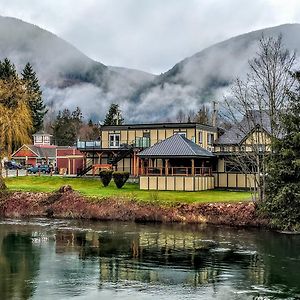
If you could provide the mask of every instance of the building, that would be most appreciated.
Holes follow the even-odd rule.
[[[214,154],[210,151],[203,148],[179,133],[174,135],[140,152],[138,155],[141,160],[142,169],[140,175],[140,188],[148,190],[171,190],[194,191],[213,189],[214,185],[213,166],[215,165]]]
[[[127,171],[133,176],[137,176],[141,174],[142,167],[140,158],[138,155],[141,151],[171,137],[175,134],[181,135],[198,145],[207,150],[212,151],[214,142],[218,136],[218,130],[216,127],[194,123],[157,123],[155,124],[130,124],[110,126],[102,126],[99,140],[95,141],[78,141],[77,145],[77,149],[84,153],[85,157],[85,166],[80,175],[91,174],[94,169],[103,166],[112,165],[116,170]],[[156,167],[160,167],[161,161],[155,161]]]
[[[241,121],[224,132],[214,143],[214,153],[218,160],[217,171],[215,174],[215,185],[221,188],[248,188],[254,186],[254,176],[257,176],[257,172],[254,160],[256,160],[256,154],[264,155],[270,152],[271,148],[271,128],[270,119],[267,112],[253,111],[248,112],[248,117],[244,116]],[[240,163],[238,163],[243,159],[243,169]]]
[[[74,147],[66,146],[56,146],[51,143],[51,139],[52,135],[48,134],[43,131],[40,131],[33,135],[34,144],[24,144],[12,154],[12,159],[24,166],[31,165],[41,165],[43,164],[52,165],[55,170],[62,174],[75,175],[83,168],[84,160],[84,155],[78,150]]]
[[[232,158],[237,157],[243,153],[249,153],[256,151],[263,153],[270,151],[270,123],[267,113],[260,113],[256,111],[251,111],[248,117],[243,119],[229,130],[222,130],[213,126],[194,123],[167,123],[145,124],[130,124],[110,126],[102,126],[98,141],[78,141],[77,147],[84,155],[84,166],[79,175],[96,174],[99,169],[110,167],[117,170],[130,172],[131,176],[140,177],[140,188],[163,190],[198,190],[212,188],[249,188],[254,186],[257,173],[254,166],[249,172],[245,172]]]

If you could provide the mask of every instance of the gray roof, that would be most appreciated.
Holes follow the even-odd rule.
[[[34,152],[40,157],[42,158],[46,157],[55,158],[56,156],[56,146],[43,146],[29,145],[25,145],[29,148]]]
[[[217,145],[234,145],[239,144],[247,137],[249,133],[257,127],[259,127],[263,129],[270,134],[271,128],[270,120],[269,116],[267,112],[261,112],[253,110],[248,118],[244,116],[240,123],[234,125],[216,140],[215,143]]]
[[[218,128],[210,125],[197,123],[170,123],[166,122],[168,123],[153,123],[137,124],[133,124],[111,125],[102,125],[101,128],[102,131],[108,131],[129,130],[141,130],[160,129],[175,129],[179,128],[184,129],[192,128],[206,130],[214,132],[217,132]]]
[[[140,152],[139,155],[142,158],[169,158],[176,157],[180,158],[188,157],[192,158],[203,157],[214,157],[213,153],[199,146],[190,140],[179,134],[176,134]]]

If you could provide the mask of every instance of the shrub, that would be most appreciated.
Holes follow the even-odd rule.
[[[129,177],[129,172],[114,172],[112,176],[113,176],[114,181],[117,187],[118,188],[122,188],[128,179]]]
[[[104,170],[100,171],[99,175],[102,182],[105,188],[106,187],[109,185],[109,184],[112,178],[112,175],[113,171],[111,170]]]

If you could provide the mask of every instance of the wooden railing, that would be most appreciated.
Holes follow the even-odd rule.
[[[141,169],[141,174],[144,175],[174,176],[212,176],[212,168],[210,167],[197,167],[193,168],[189,167],[167,167],[169,168],[161,167],[149,167]]]

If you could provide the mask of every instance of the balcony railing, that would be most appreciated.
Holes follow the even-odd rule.
[[[190,167],[167,167],[169,168],[161,167],[147,167],[141,169],[141,174],[144,175],[169,176],[212,176],[212,168],[210,167],[195,167],[194,169]]]
[[[101,149],[101,141],[77,141],[77,149],[81,150],[86,149]]]

